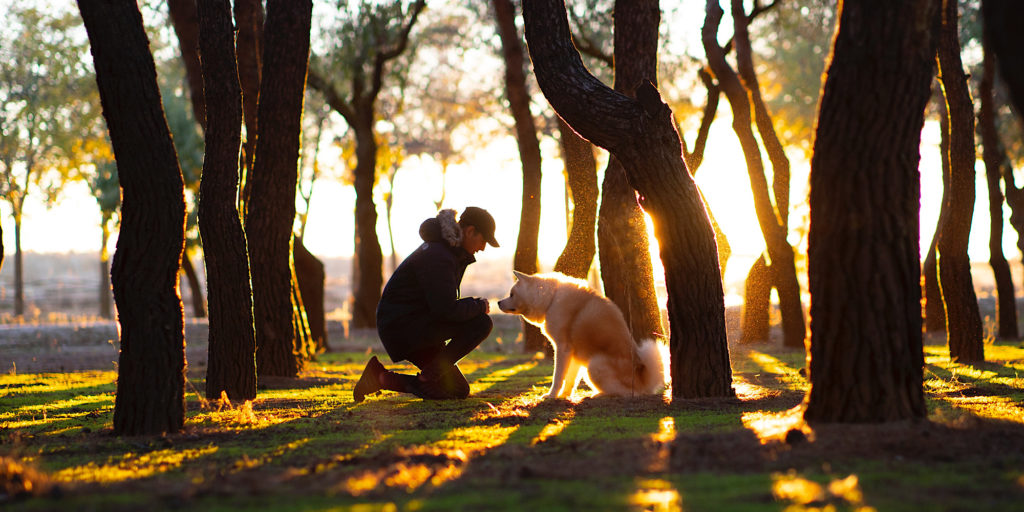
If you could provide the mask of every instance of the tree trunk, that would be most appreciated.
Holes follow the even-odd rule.
[[[510,110],[515,122],[516,135],[523,172],[522,204],[519,230],[513,264],[515,270],[528,274],[537,273],[538,242],[541,211],[541,156],[535,124],[529,106],[530,100],[525,77],[525,59],[518,30],[515,23],[515,8],[511,0],[492,0],[505,63],[505,88]],[[531,352],[548,349],[549,345],[539,328],[523,321],[522,325],[524,334],[524,351]]]
[[[183,181],[171,136],[162,111],[155,67],[138,7],[134,3],[80,0],[78,4],[89,36],[101,102],[117,164],[122,193],[121,228],[111,274],[120,327],[120,352],[113,424],[115,435],[156,434],[181,431],[184,419],[184,373],[185,365],[183,307],[177,288],[177,277],[184,245],[185,206]]]
[[[558,0],[527,0],[524,4],[527,38],[538,82],[554,109],[579,134],[593,143],[607,149],[622,162],[631,185],[639,192],[641,205],[652,217],[666,273],[670,338],[672,393],[674,398],[734,396],[725,325],[724,296],[713,230],[697,188],[682,159],[680,141],[671,117],[671,110],[661,100],[655,87],[649,81],[638,88],[636,100],[611,90],[587,72],[571,41],[564,5]],[[618,2],[615,18],[625,20],[656,19],[657,2],[645,1]],[[630,28],[634,34],[656,34],[656,25]],[[648,11],[648,15],[633,17],[634,8]]]
[[[257,352],[258,375],[296,377],[302,363],[297,352],[293,320],[291,249],[292,227],[295,215],[295,190],[298,177],[297,159],[299,152],[303,93],[309,53],[309,40],[312,8],[309,0],[298,2],[271,0],[267,4],[266,47],[257,118],[260,122],[254,165],[249,182],[250,190],[245,228],[249,251],[252,281]]]
[[[375,180],[377,145],[373,132],[374,112],[372,105],[366,105],[357,113],[357,121],[355,126],[357,162],[354,174],[354,186],[356,194],[355,209],[355,258],[353,262],[353,295],[351,328],[376,328],[376,308],[379,301],[383,284],[382,268],[383,259],[376,228],[378,217],[373,198],[373,188]]]
[[[827,422],[880,422],[924,417],[926,413],[923,390],[923,355],[921,325],[919,242],[919,147],[936,48],[928,22],[936,7],[935,0],[844,0],[839,13],[839,29],[835,37],[819,109],[810,178],[809,280],[812,318],[809,363],[810,390],[805,401],[805,420]]]
[[[759,108],[756,100],[759,94],[750,54],[750,44],[746,34],[745,14],[740,2],[734,2],[733,17],[741,19],[735,22],[737,62],[745,76],[744,83],[726,60],[724,51],[717,41],[718,28],[723,12],[717,0],[708,0],[705,24],[702,30],[702,37],[709,64],[733,111],[733,128],[740,142],[745,159],[758,222],[764,237],[772,271],[770,284],[778,289],[783,323],[784,346],[803,349],[806,331],[793,250],[787,240],[787,224],[788,206],[783,206],[778,200],[788,202],[788,163],[777,139],[771,127],[771,121],[763,104]],[[772,204],[759,145],[754,136],[751,125],[756,122],[773,164],[773,168],[782,174],[780,178],[785,184],[776,181],[776,204]],[[755,99],[756,118],[751,117],[751,97]]]
[[[770,321],[771,271],[762,253],[751,267],[745,280],[744,295],[744,301],[742,310],[741,337],[740,342],[747,343],[767,342],[770,338]]]
[[[788,225],[790,197],[790,163],[782,144],[775,130],[772,118],[763,99],[753,62],[748,30],[751,19],[745,11],[742,0],[732,0],[732,14],[734,21],[734,46],[736,50],[737,71],[748,94],[753,108],[755,124],[765,150],[772,165],[774,206],[783,234],[788,233]],[[763,310],[755,315],[770,319],[770,291],[773,286],[778,288],[784,335],[784,344],[794,348],[803,348],[806,335],[806,327],[803,316],[803,307],[799,288],[796,278],[777,279],[777,272],[786,272],[785,268],[765,267],[763,276],[755,276],[755,281],[762,279],[767,282],[767,298],[756,297],[755,301]],[[769,325],[764,325],[763,339],[768,340]],[[766,293],[757,289],[759,283],[754,282],[754,293]],[[750,309],[745,304],[745,312]],[[744,320],[748,318],[745,313]]]
[[[238,201],[241,214],[244,220],[247,210],[245,206],[246,200],[249,196],[248,176],[253,166],[258,125],[257,118],[257,109],[262,68],[264,14],[262,1],[256,0],[235,0],[234,5],[235,25],[237,29],[235,42],[238,68],[238,80],[242,91],[243,117],[245,128],[245,133],[241,158]]]
[[[1019,0],[982,0],[982,11],[985,29],[991,49],[995,56],[1002,80],[1007,84],[1013,104],[1016,108],[1018,116],[1024,116],[1024,33],[1021,29],[1022,20],[1024,20],[1024,3]]]
[[[318,351],[316,341],[312,335],[298,276],[295,269],[295,253],[294,244],[296,239],[293,235],[292,244],[292,258],[290,259],[291,279],[292,323],[292,330],[294,337],[294,351],[301,364],[305,361],[314,360]]]
[[[205,93],[211,100],[207,115],[206,152],[199,192],[199,226],[204,248],[210,312],[206,396],[212,399],[219,398],[223,390],[231,400],[248,400],[256,397],[256,346],[253,315],[253,301],[246,239],[235,203],[238,190],[240,131],[242,120],[242,95],[239,83],[233,38],[230,4],[227,0],[213,2],[199,2],[200,35]]]
[[[969,256],[967,251],[975,200],[975,175],[974,110],[960,56],[960,46],[957,33],[957,0],[943,0],[937,59],[947,108],[949,123],[950,192],[947,206],[949,214],[944,223],[937,244],[937,260],[940,286],[946,311],[947,335],[951,358],[960,362],[984,361],[983,329],[972,279]]]
[[[307,318],[310,332],[316,352],[324,352],[329,350],[327,334],[324,302],[326,274],[324,264],[305,248],[301,238],[295,237],[294,248],[295,271],[299,288]]]
[[[653,267],[645,218],[634,191],[628,180],[622,163],[613,154],[605,170],[598,221],[598,238],[601,274],[606,296],[620,307],[635,342],[664,336],[660,310],[654,285]],[[616,91],[635,98],[637,87],[646,80],[657,83],[657,35],[656,28],[661,20],[657,3],[641,2],[638,6],[616,1],[615,8],[614,47],[615,77],[613,86]]]
[[[990,222],[990,236],[989,241],[990,257],[989,261],[993,270],[997,296],[996,309],[999,339],[1015,339],[1019,337],[1014,285],[1009,265],[1004,255],[1002,246],[1004,221],[1003,212],[1004,196],[1000,187],[1000,181],[1003,173],[1004,157],[1001,141],[995,123],[994,87],[995,77],[995,60],[988,43],[987,33],[983,36],[984,44],[983,75],[979,86],[980,106],[978,117],[988,189]]]
[[[101,243],[99,267],[100,272],[99,279],[98,295],[99,303],[99,317],[105,319],[113,319],[112,297],[110,277],[110,268],[109,253],[107,249],[107,245],[109,240],[110,231],[108,227],[109,219],[105,216],[102,221],[101,234]]]
[[[554,266],[554,270],[573,277],[586,280],[595,254],[595,229],[597,210],[597,200],[599,193],[597,182],[596,163],[593,146],[573,131],[562,119],[558,117],[558,123],[562,153],[568,179],[568,188],[571,195],[571,224],[566,245]]]
[[[186,80],[195,118],[201,129],[205,129],[206,123],[206,103],[204,97],[203,80],[199,55],[199,24],[197,10],[197,2],[193,0],[168,0],[168,10],[179,44],[180,54],[186,70]]]
[[[929,332],[937,332],[946,330],[945,315],[945,309],[941,299],[941,291],[938,281],[938,272],[936,254],[937,235],[941,225],[941,212],[936,231],[922,266],[924,302],[923,312],[924,316],[924,331]]]
[[[945,221],[949,214],[948,207],[950,184],[949,133],[949,123],[946,105],[941,92],[941,86],[936,82],[937,88],[933,96],[936,102],[939,113],[940,131],[940,153],[943,189],[940,202],[940,211],[934,232],[923,264],[925,331],[930,332],[946,331],[946,313],[939,281],[937,258],[937,246]]]
[[[205,318],[207,314],[205,303],[203,290],[187,250],[183,253],[182,262],[182,270],[185,275],[190,288],[193,311],[194,318]]]
[[[24,316],[25,310],[24,277],[23,264],[23,253],[21,243],[21,236],[22,218],[20,212],[15,215],[15,227],[14,231],[15,245],[14,270],[15,291],[14,304],[14,310],[15,316],[20,317]]]

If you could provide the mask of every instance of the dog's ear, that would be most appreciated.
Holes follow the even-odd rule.
[[[524,280],[529,277],[528,275],[516,270],[513,270],[513,273],[516,280]]]

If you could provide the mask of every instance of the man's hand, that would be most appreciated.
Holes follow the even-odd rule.
[[[489,300],[481,298],[477,300],[483,303],[482,304],[483,310],[485,314],[489,314],[490,310]]]

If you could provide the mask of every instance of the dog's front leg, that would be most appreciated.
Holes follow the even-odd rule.
[[[554,353],[554,372],[551,387],[549,392],[544,399],[550,399],[559,397],[562,389],[566,384],[567,370],[572,360],[571,351],[567,348],[563,348],[556,343]]]
[[[560,398],[569,398],[572,394],[580,381],[582,376],[583,367],[580,361],[571,355],[567,357],[571,360],[568,364],[563,386],[558,396]]]

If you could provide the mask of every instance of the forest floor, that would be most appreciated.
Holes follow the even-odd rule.
[[[927,420],[880,425],[804,425],[799,407],[809,386],[801,374],[805,353],[772,343],[729,346],[737,398],[671,401],[667,396],[591,399],[588,389],[577,390],[572,400],[541,400],[550,383],[551,361],[522,353],[515,317],[498,316],[492,337],[460,364],[471,383],[472,397],[461,401],[426,401],[386,391],[355,405],[350,394],[368,356],[375,353],[388,363],[372,331],[332,335],[332,351],[318,356],[297,379],[262,379],[256,400],[242,403],[204,399],[205,360],[202,322],[189,322],[185,432],[157,437],[115,437],[111,432],[116,376],[116,330],[104,323],[62,327],[8,326],[0,335],[0,353],[8,367],[0,376],[0,508],[7,510],[603,510],[1024,510],[1024,344],[1020,340],[988,342],[985,364],[965,365],[950,362],[942,336],[929,336],[925,347]]]

